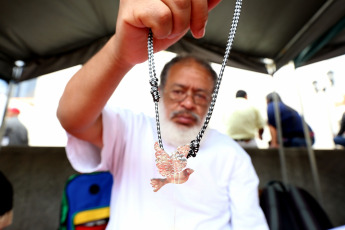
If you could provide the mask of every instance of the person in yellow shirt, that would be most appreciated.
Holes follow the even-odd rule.
[[[247,100],[247,95],[246,91],[242,90],[237,90],[236,97],[235,101],[231,107],[231,111],[229,116],[227,120],[227,134],[236,141],[243,147],[258,147],[257,142],[255,139],[258,134],[258,138],[262,139],[262,136],[264,129],[265,122],[261,114],[258,109]]]

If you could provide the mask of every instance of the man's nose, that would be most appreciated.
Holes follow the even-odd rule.
[[[187,109],[191,109],[195,107],[196,105],[194,100],[193,95],[192,93],[187,93],[185,98],[181,101],[181,106],[185,107]]]

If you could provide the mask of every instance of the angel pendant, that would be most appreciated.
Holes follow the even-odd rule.
[[[163,186],[169,183],[181,184],[186,182],[191,174],[195,171],[189,168],[184,169],[187,165],[187,159],[186,157],[189,151],[189,145],[181,146],[177,148],[177,149],[171,156],[164,151],[160,147],[157,141],[154,146],[156,159],[156,165],[160,174],[166,178],[157,178],[151,179],[151,184],[154,190],[152,191],[156,192]]]

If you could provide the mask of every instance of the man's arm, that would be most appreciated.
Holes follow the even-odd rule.
[[[208,15],[208,11],[221,1],[219,0],[121,0],[116,27],[116,32],[102,49],[81,68],[71,79],[68,83],[60,100],[57,112],[58,119],[65,130],[71,134],[79,138],[90,142],[99,147],[103,146],[102,135],[102,118],[101,113],[106,103],[113,93],[122,79],[133,66],[146,60],[147,58],[147,42],[148,28],[152,29],[154,36],[154,50],[157,52],[165,49],[180,39],[190,28],[195,38],[199,38],[203,36]]]
[[[278,140],[277,137],[277,131],[275,127],[271,125],[268,125],[269,127],[270,132],[271,136],[271,138],[270,147],[274,148],[278,148],[279,146]]]
[[[258,131],[258,136],[261,141],[263,137],[261,136],[263,136],[264,128],[260,128]]]

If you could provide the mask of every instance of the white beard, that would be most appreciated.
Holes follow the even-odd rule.
[[[195,139],[199,131],[201,130],[202,124],[200,121],[200,117],[198,117],[198,121],[196,125],[192,127],[188,127],[180,125],[177,124],[170,120],[172,114],[166,114],[166,112],[164,104],[161,99],[159,103],[160,115],[160,121],[162,140],[168,144],[171,145],[176,148],[187,144],[189,145],[191,141]]]

